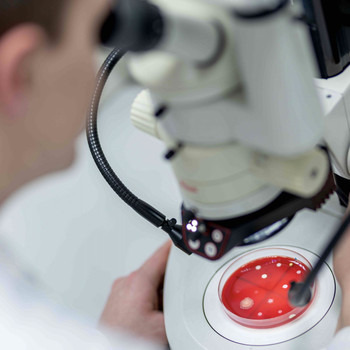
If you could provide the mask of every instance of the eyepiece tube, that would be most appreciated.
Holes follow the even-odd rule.
[[[163,11],[158,7],[145,0],[118,0],[112,7],[110,12],[103,24],[100,34],[101,43],[107,46],[121,48],[133,52],[142,52],[157,49],[177,56],[185,61],[206,66],[214,63],[221,53],[225,43],[224,36],[224,32],[220,24],[202,20],[192,16],[181,16],[177,14],[168,13]]]

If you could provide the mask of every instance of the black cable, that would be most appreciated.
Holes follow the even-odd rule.
[[[350,213],[348,213],[336,232],[332,239],[325,249],[314,268],[309,273],[304,281],[299,283],[293,282],[290,290],[289,291],[289,300],[293,305],[298,306],[304,306],[310,301],[312,296],[310,287],[314,282],[319,271],[328,257],[350,225]]]
[[[109,55],[103,64],[98,73],[96,85],[87,119],[87,137],[90,150],[93,158],[100,172],[113,190],[124,202],[132,208],[140,215],[157,227],[168,233],[176,246],[189,254],[191,253],[187,249],[183,241],[182,234],[182,225],[176,225],[177,222],[175,218],[168,220],[165,215],[133,194],[122,182],[114,172],[107,160],[102,149],[98,135],[97,120],[99,105],[102,93],[109,76],[116,65],[127,51],[120,49],[114,49]]]
[[[104,62],[98,74],[97,84],[93,96],[87,123],[87,135],[89,147],[94,160],[98,168],[105,179],[111,187],[122,200],[136,211],[142,216],[158,227],[162,226],[165,220],[165,215],[161,213],[138,198],[125,186],[115,173],[108,162],[101,147],[98,134],[97,125],[97,117],[99,104],[103,89],[110,74],[115,66],[126,53],[120,49],[114,49]]]
[[[336,192],[340,200],[344,206],[347,206],[348,204],[348,195],[346,195],[346,193],[338,186],[336,190]]]

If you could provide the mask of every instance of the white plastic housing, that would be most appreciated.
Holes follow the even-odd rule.
[[[306,197],[314,195],[321,189],[328,174],[328,161],[324,155],[309,153],[323,137],[323,113],[313,78],[316,74],[309,35],[304,25],[294,20],[294,12],[287,6],[272,15],[256,19],[234,18],[227,9],[210,2],[179,0],[175,2],[156,0],[158,4],[175,17],[192,16],[194,21],[211,23],[219,22],[225,31],[226,45],[222,55],[212,66],[200,67],[181,57],[162,52],[154,52],[144,55],[133,55],[129,61],[130,70],[135,79],[150,90],[150,99],[154,111],[165,105],[167,110],[157,122],[151,117],[143,115],[144,110],[151,112],[144,102],[133,106],[133,121],[143,130],[163,139],[170,149],[180,141],[186,145],[172,161],[173,168],[179,182],[186,208],[194,210],[200,217],[211,219],[230,218],[258,210],[272,201],[283,190]],[[269,161],[262,166],[254,162],[254,153],[265,155]],[[194,29],[188,36],[202,38]],[[193,39],[193,47],[197,44]]]
[[[350,159],[349,155],[350,139],[350,68],[349,66],[344,72],[337,76],[329,79],[317,79],[316,82],[321,100],[325,116],[325,126],[324,140],[329,149],[331,155],[333,170],[342,177],[350,179]]]
[[[180,0],[170,5],[164,2],[164,8],[180,14],[185,8],[187,14],[208,22],[219,21],[225,29],[227,42],[223,56],[212,66],[204,69],[187,63],[179,58],[162,53],[152,53],[145,55],[132,57],[130,61],[130,70],[137,81],[151,90],[153,102],[157,105],[164,104],[168,105],[170,111],[162,121],[162,125],[173,138],[187,143],[201,145],[216,145],[236,141],[269,154],[283,156],[294,156],[310,150],[321,140],[323,133],[323,121],[320,103],[313,81],[316,74],[309,35],[304,25],[292,19],[295,14],[286,7],[277,13],[265,18],[249,20],[227,17],[228,11],[216,6],[208,6],[196,1],[191,2]]]
[[[245,102],[248,112],[246,117],[250,120],[241,128],[239,138],[241,142],[270,154],[281,155],[294,155],[305,152],[315,146],[323,136],[322,113],[313,78],[316,74],[312,48],[306,26],[293,21],[291,12],[286,8],[275,14],[261,19],[251,20],[237,19],[234,23],[234,31],[236,38],[236,44],[235,49],[238,57],[239,69],[242,79]]]
[[[151,90],[153,101],[157,104],[170,104],[173,112],[176,108],[199,107],[210,100],[220,98],[238,87],[239,81],[234,52],[234,36],[225,36],[225,49],[215,64],[204,67],[194,62],[190,62],[182,56],[187,54],[186,52],[180,55],[173,55],[159,50],[149,53],[129,56],[129,66],[130,72],[137,82]],[[232,23],[230,13],[221,7],[197,1],[179,0],[170,2],[165,0],[153,1],[161,6],[168,14],[173,13],[175,22],[185,18],[190,18],[194,21],[206,22],[213,29],[213,23],[219,23],[228,32],[232,33],[231,27]],[[187,32],[182,29],[181,33],[177,31],[172,35],[177,36],[181,34],[186,35],[185,42],[191,36],[192,52],[198,45],[198,51],[203,45],[203,34],[196,31]],[[210,50],[213,34],[211,32],[206,44]],[[179,42],[179,37],[175,40]],[[172,119],[176,118],[175,114]]]
[[[189,16],[168,16],[165,27],[166,32],[159,47],[159,50],[173,54],[190,63],[191,64],[205,64],[213,59],[220,48],[220,41],[221,41],[219,28],[212,22],[196,20]]]

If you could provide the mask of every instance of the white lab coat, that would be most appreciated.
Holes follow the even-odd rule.
[[[0,242],[0,349],[13,350],[112,350],[118,349],[133,350],[160,350],[160,347],[135,338],[135,337],[121,333],[116,334],[108,331],[99,332],[93,324],[89,324],[87,320],[75,315],[63,307],[52,302],[44,293],[39,291],[35,286],[32,279],[15,264],[11,256]]]
[[[327,350],[350,350],[350,327],[345,327],[338,332],[335,337],[331,343],[327,348]]]

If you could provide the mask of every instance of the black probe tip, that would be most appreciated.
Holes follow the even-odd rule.
[[[312,296],[312,292],[310,287],[309,287],[305,289],[304,287],[304,283],[299,283],[295,281],[291,282],[291,287],[288,293],[288,296],[290,304],[296,307],[302,307],[307,305],[311,300]]]

